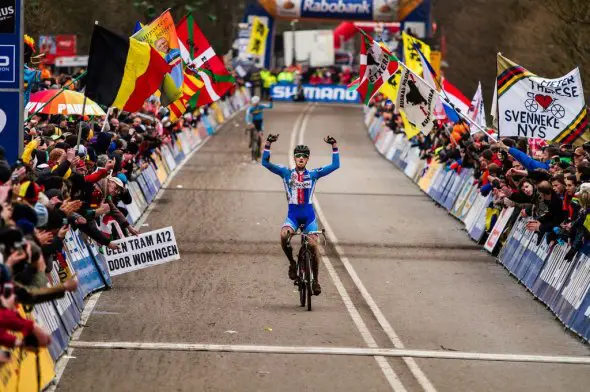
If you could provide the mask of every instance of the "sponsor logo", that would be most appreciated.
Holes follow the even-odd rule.
[[[16,9],[16,0],[0,0],[0,33],[9,34],[15,33]]]
[[[361,14],[370,15],[372,14],[371,3],[367,0],[358,1],[354,2],[349,0],[348,1],[340,0],[304,0],[303,2],[302,11],[317,14],[340,14],[357,15]]]
[[[305,100],[309,102],[323,102],[346,103],[359,103],[359,95],[357,91],[348,91],[346,87],[342,86],[317,86],[303,85],[303,91]],[[272,95],[273,99],[286,101],[293,100],[297,93],[297,86],[293,85],[275,85],[272,89]]]
[[[15,83],[15,57],[16,49],[14,45],[0,45],[0,83]]]

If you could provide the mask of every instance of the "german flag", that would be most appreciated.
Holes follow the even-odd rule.
[[[159,89],[166,73],[170,72],[170,67],[161,55],[147,43],[140,42],[135,39],[122,37],[98,25],[95,25],[91,41],[88,69],[82,83],[86,89],[86,96],[103,105],[118,108],[124,111],[132,112],[140,110],[147,98]]]

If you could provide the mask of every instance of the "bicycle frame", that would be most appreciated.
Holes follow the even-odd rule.
[[[317,267],[318,260],[316,259],[315,254],[309,246],[309,240],[312,235],[323,235],[325,240],[325,230],[320,231],[310,232],[307,233],[299,232],[291,234],[288,239],[288,245],[290,248],[292,236],[302,236],[302,244],[298,255],[296,264],[297,272],[297,278],[294,283],[298,288],[300,299],[300,304],[303,308],[307,304],[307,310],[311,312],[311,295],[312,297],[311,284],[315,278],[314,273],[314,265]]]

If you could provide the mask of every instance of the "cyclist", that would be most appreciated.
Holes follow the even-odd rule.
[[[250,131],[250,145],[252,156],[252,160],[255,164],[260,157],[260,148],[263,130],[263,109],[273,109],[272,98],[269,98],[269,104],[260,104],[260,97],[255,96],[251,98],[251,103],[247,110],[246,117],[247,128],[246,132]]]
[[[262,165],[272,172],[282,177],[287,194],[287,198],[289,206],[287,218],[281,230],[281,245],[290,263],[288,273],[290,280],[295,280],[297,276],[296,265],[293,255],[293,250],[289,244],[289,238],[300,226],[304,233],[319,231],[313,205],[313,194],[316,183],[319,179],[331,173],[340,167],[339,153],[336,140],[328,135],[323,141],[333,146],[332,163],[327,166],[310,170],[306,168],[310,154],[310,149],[304,145],[295,146],[294,153],[295,169],[290,169],[281,165],[277,165],[270,162],[270,150],[272,143],[276,141],[279,135],[269,134],[262,158]],[[320,258],[319,248],[317,244],[317,236],[311,235],[310,244],[315,256],[315,262],[313,266],[315,279],[312,283],[312,290],[314,295],[318,295],[322,292],[318,279],[318,265]]]

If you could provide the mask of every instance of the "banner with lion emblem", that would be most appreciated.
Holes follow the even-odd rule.
[[[424,80],[405,67],[402,74],[396,104],[397,109],[404,112],[409,122],[415,127],[425,134],[429,134],[432,129],[434,124],[435,90],[429,86]]]
[[[544,139],[560,143],[573,143],[585,133],[588,123],[583,89],[579,69],[575,69],[566,75],[556,79],[541,78],[503,56],[498,55],[497,91],[497,97],[499,116],[499,130],[501,136],[514,136]]]

